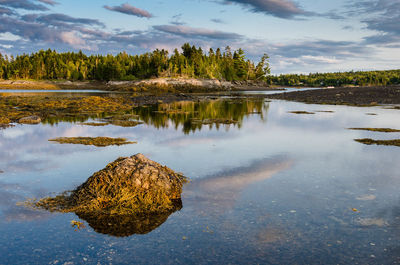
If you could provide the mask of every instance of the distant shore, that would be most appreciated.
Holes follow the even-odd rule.
[[[96,81],[46,81],[24,80],[0,80],[0,89],[19,89],[34,90],[38,89],[43,90],[90,90],[94,89],[98,90],[115,91],[130,91],[135,92],[152,91],[177,92],[199,92],[247,90],[280,90],[280,88],[271,88],[266,83],[259,81],[235,81],[231,82],[227,81],[222,81],[215,79],[192,79],[180,78],[156,78],[151,79],[132,81],[110,81],[106,82]]]

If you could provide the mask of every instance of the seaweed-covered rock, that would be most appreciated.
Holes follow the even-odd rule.
[[[33,115],[35,116],[30,116],[21,118],[18,122],[22,124],[39,124],[41,122],[41,118],[39,116]]]
[[[180,200],[183,185],[187,180],[184,176],[147,158],[143,154],[139,154],[129,157],[120,158],[109,164],[103,169],[95,173],[84,183],[75,190],[67,194],[60,195],[53,198],[45,198],[35,203],[36,207],[43,208],[51,211],[72,212],[79,214],[114,214],[118,215],[135,214],[150,214],[170,211],[176,207],[176,201]]]
[[[115,209],[133,210],[135,213],[140,212],[158,212],[172,207],[172,200],[176,200],[181,198],[182,186],[187,179],[180,174],[147,158],[143,154],[138,154],[130,157],[120,158],[109,164],[105,168],[94,174],[84,183],[75,190],[71,197],[75,204],[85,208],[92,209],[103,208],[112,211]]]

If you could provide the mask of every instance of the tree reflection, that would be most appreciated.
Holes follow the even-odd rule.
[[[184,101],[167,104],[162,103],[146,107],[138,107],[134,111],[144,123],[151,125],[157,128],[168,128],[171,124],[177,129],[182,126],[185,135],[198,130],[200,131],[205,125],[212,129],[214,126],[218,129],[222,127],[228,128],[232,126],[242,127],[243,120],[250,115],[258,115],[264,121],[270,105],[263,100],[245,99],[219,99],[221,100],[197,101]]]

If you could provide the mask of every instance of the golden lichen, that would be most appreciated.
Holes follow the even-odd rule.
[[[134,144],[138,142],[130,142],[126,140],[128,139],[122,138],[98,137],[61,137],[59,138],[51,139],[48,141],[52,141],[57,142],[61,144],[76,144],[89,145],[93,145],[99,147],[104,147],[112,145],[117,145],[117,146],[129,144]]]

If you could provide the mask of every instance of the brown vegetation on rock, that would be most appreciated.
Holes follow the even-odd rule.
[[[181,199],[182,186],[188,180],[183,175],[178,173],[147,158],[143,154],[138,154],[130,157],[120,158],[106,166],[105,168],[94,174],[84,183],[69,194],[63,194],[53,198],[45,198],[35,203],[35,206],[52,211],[71,212],[98,212],[114,214],[133,214],[147,212],[161,212],[175,207],[173,201]]]
[[[159,226],[167,219],[170,214],[182,208],[181,196],[183,184],[187,182],[187,178],[180,174],[147,158],[142,153],[133,156],[120,158],[109,164],[103,169],[95,173],[84,183],[71,192],[66,192],[58,196],[45,198],[38,201],[31,201],[26,204],[37,209],[60,212],[74,212],[81,218],[87,221],[96,231],[117,236],[126,236],[137,233],[142,234],[147,233]]]

